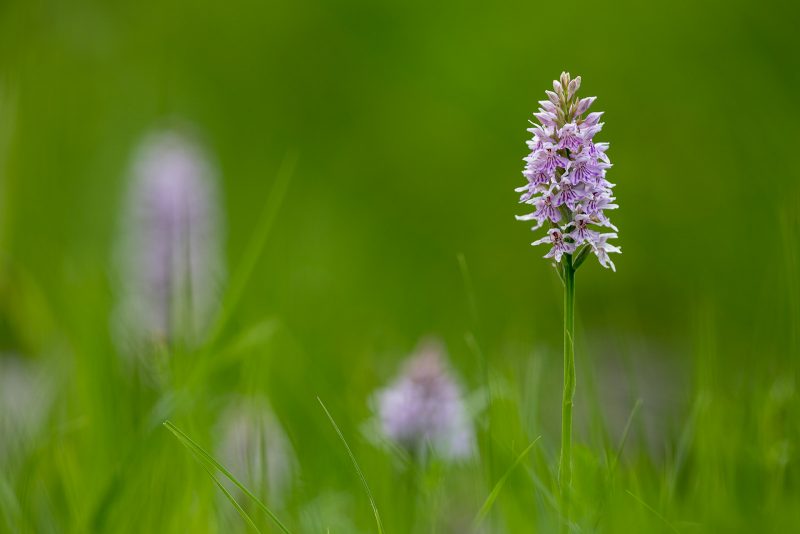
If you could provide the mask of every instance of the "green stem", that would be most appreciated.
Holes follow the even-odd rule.
[[[571,455],[572,433],[572,415],[576,381],[574,353],[574,312],[575,290],[575,272],[572,255],[565,255],[563,259],[565,295],[564,306],[564,379],[562,406],[562,422],[561,449],[559,465],[559,481],[564,509],[564,515],[565,521],[569,522],[568,507],[568,500],[572,477]]]

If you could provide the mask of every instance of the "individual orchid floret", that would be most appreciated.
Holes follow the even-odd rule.
[[[607,243],[607,240],[617,238],[617,233],[604,233],[596,236],[591,242],[591,246],[599,261],[603,267],[610,268],[615,272],[615,265],[608,256],[608,253],[620,253],[621,251],[619,247]]]
[[[525,202],[531,198],[535,193],[543,190],[547,190],[551,180],[551,176],[542,170],[534,169],[525,169],[527,170],[523,173],[528,180],[528,184],[516,189],[517,192],[522,192],[523,194],[520,199],[521,202]]]
[[[575,185],[569,180],[567,176],[564,176],[559,184],[559,187],[554,199],[554,205],[557,206],[566,205],[569,210],[575,211],[577,207],[577,203],[585,197],[585,194],[581,185]]]
[[[566,167],[569,161],[559,153],[557,147],[553,146],[545,146],[531,155],[529,162],[533,169],[539,170],[547,174],[552,177],[557,169]]]
[[[596,158],[592,158],[587,154],[578,154],[569,164],[568,172],[569,180],[572,185],[577,185],[582,183],[587,184],[595,183],[602,175],[603,170],[600,166]]]
[[[549,221],[554,224],[559,222],[562,216],[561,212],[558,208],[558,206],[555,188],[551,188],[540,196],[526,202],[533,205],[537,209],[532,213],[521,216],[517,216],[517,220],[536,220],[538,224],[532,228],[537,229],[541,227],[545,221]]]
[[[547,244],[552,244],[552,249],[543,257],[548,258],[554,258],[556,262],[560,262],[563,254],[571,254],[575,249],[574,244],[564,240],[565,236],[559,228],[551,228],[548,232],[548,236],[545,237],[533,242],[532,245]]]
[[[466,408],[461,389],[444,362],[444,347],[438,342],[428,341],[421,346],[407,363],[404,370],[394,383],[377,394],[377,412],[384,435],[414,455],[425,454],[429,448],[445,459],[454,460],[468,457],[474,452],[474,430]]]
[[[533,244],[551,243],[553,247],[545,257],[554,259],[558,265],[566,255],[571,268],[577,268],[589,252],[595,253],[602,266],[613,268],[607,253],[619,253],[621,248],[605,243],[599,246],[591,239],[599,234],[600,226],[617,230],[605,212],[619,207],[614,203],[613,184],[606,179],[606,174],[611,165],[607,152],[609,144],[593,140],[604,126],[600,120],[604,112],[587,112],[595,101],[595,97],[578,98],[577,93],[581,84],[581,77],[572,78],[565,71],[553,84],[553,91],[546,91],[547,99],[539,102],[540,108],[534,116],[540,122],[527,130],[534,136],[527,142],[530,153],[524,158],[525,164],[523,171],[527,184],[516,189],[520,196],[520,202],[533,206],[534,212],[516,217],[520,221],[535,220],[534,232],[549,222],[548,236],[538,240]],[[604,234],[608,240],[617,234]]]
[[[543,125],[548,126],[554,127],[556,124],[558,118],[556,114],[551,112],[546,111],[543,109],[538,113],[534,113],[534,115]]]
[[[568,149],[572,151],[579,151],[585,143],[585,133],[579,129],[575,123],[568,123],[561,128],[560,133],[560,140],[556,146],[560,149]]]
[[[592,242],[598,234],[598,232],[591,229],[589,224],[593,223],[588,215],[579,213],[575,215],[574,219],[565,226],[572,227],[572,231],[567,234],[574,242]]]
[[[575,114],[580,115],[587,111],[592,104],[596,99],[596,97],[585,97],[587,98],[580,99],[575,109]]]

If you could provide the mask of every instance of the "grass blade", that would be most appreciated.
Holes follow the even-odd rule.
[[[611,476],[615,470],[627,440],[632,423],[643,403],[642,397],[637,399],[631,411],[624,427],[620,442],[609,468],[609,476]]]
[[[374,514],[379,534],[383,534],[384,531],[378,510],[374,499],[365,477],[358,464],[356,459],[338,426],[321,399],[318,396],[317,399],[334,428],[339,437],[343,443],[366,492],[368,498]]]
[[[21,528],[21,509],[19,503],[11,485],[3,473],[0,472],[0,519],[5,519],[5,522],[10,532],[15,530],[15,528]]]
[[[608,470],[606,477],[610,488],[610,482],[614,475],[622,453],[626,444],[630,429],[637,414],[643,403],[641,396],[636,401],[626,421],[619,444],[616,450],[613,458],[608,464]],[[595,529],[599,529],[600,522],[602,519],[608,500],[608,493],[604,493],[597,508],[595,524]]]
[[[678,534],[679,532],[667,519],[656,510],[641,499],[637,496],[628,490],[625,490],[630,496],[646,509],[656,516],[659,519],[674,533]]]
[[[207,347],[212,347],[222,333],[232,313],[241,298],[264,247],[291,180],[298,157],[297,151],[292,150],[285,156],[261,214],[261,217],[248,244],[241,262],[230,282],[230,289],[227,293],[219,314],[214,324],[207,341]]]
[[[197,455],[196,457],[203,468],[243,518],[254,530],[260,534],[261,532],[251,518],[228,490],[216,476],[211,467],[205,464]]]
[[[539,436],[528,445],[517,457],[509,468],[501,477],[497,482],[488,496],[472,523],[476,526],[484,519],[491,509],[500,492],[506,481],[514,470],[539,440],[542,436]]]
[[[176,438],[203,462],[205,462],[204,467],[210,467],[221,473],[242,491],[246,495],[251,498],[262,511],[286,534],[292,534],[289,530],[265,504],[240,482],[223,466],[218,462],[199,445],[170,421],[166,421],[162,424],[177,437]]]

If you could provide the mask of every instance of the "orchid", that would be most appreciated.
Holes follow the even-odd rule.
[[[543,257],[553,261],[565,288],[564,353],[564,381],[562,403],[562,429],[559,465],[559,481],[565,514],[565,525],[569,524],[568,505],[571,482],[572,412],[576,381],[574,351],[574,314],[575,272],[590,254],[594,254],[601,266],[615,270],[615,265],[608,255],[621,252],[621,248],[608,242],[617,238],[617,228],[610,220],[607,212],[618,208],[613,195],[614,185],[605,178],[611,163],[607,153],[608,143],[594,141],[595,136],[603,129],[602,112],[588,112],[596,97],[577,98],[581,77],[572,78],[565,71],[553,84],[553,91],[546,91],[547,99],[539,102],[539,111],[533,115],[540,122],[527,130],[534,136],[527,143],[530,153],[524,158],[525,166],[522,172],[528,183],[516,189],[520,196],[520,202],[533,207],[533,212],[516,217],[523,221],[536,221],[531,230],[537,231],[548,223],[547,236],[536,240],[531,244],[551,246]]]
[[[117,259],[119,268],[120,296],[115,326],[123,352],[141,353],[141,346],[159,340],[196,342],[209,323],[218,305],[218,293],[224,274],[221,216],[216,172],[208,154],[191,136],[176,128],[152,133],[146,137],[134,156],[129,185],[121,220],[121,234],[118,240]]]
[[[424,454],[429,447],[444,459],[457,460],[469,457],[474,451],[474,430],[466,408],[462,390],[444,361],[444,346],[432,340],[423,344],[409,360],[403,373],[389,386],[377,393],[377,410],[384,435],[414,455]]]

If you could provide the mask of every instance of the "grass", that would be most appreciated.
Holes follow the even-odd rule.
[[[792,99],[799,93],[794,3],[770,2],[760,10],[744,1],[668,10],[656,5],[608,10],[596,2],[507,4],[478,9],[410,3],[379,5],[367,2],[243,3],[153,1],[67,4],[9,0],[0,11],[0,152],[0,533],[484,533],[557,532],[567,515],[571,533],[663,532],[800,532],[800,207],[791,128],[800,118]],[[130,155],[143,134],[172,115],[196,124],[218,166],[226,226],[225,261],[229,274],[215,320],[199,346],[157,343],[140,354],[149,367],[132,366],[110,327],[119,293],[111,266]],[[580,74],[607,120],[601,140],[610,142],[620,208],[615,216],[624,252],[612,274],[587,261],[581,268],[575,311],[576,396],[569,514],[564,511],[558,483],[562,367],[562,287],[523,227],[513,220],[526,120],[543,85],[564,68]],[[430,455],[422,462],[386,440],[374,423],[374,393],[392,379],[419,339],[440,336],[465,392],[475,426],[477,454],[461,463]],[[272,428],[254,438],[252,465],[230,462],[226,413],[242,399],[257,399],[270,409]],[[535,20],[575,22],[574,12],[601,29],[593,39],[565,37],[563,24],[530,26]],[[286,461],[273,461],[276,435]],[[739,108],[757,102],[743,120]]]
[[[18,451],[0,479],[0,501],[3,532],[64,531],[125,532],[145,528],[169,532],[183,529],[270,532],[272,527],[253,512],[258,510],[281,532],[303,532],[320,527],[322,532],[376,531],[380,533],[408,531],[407,518],[397,515],[396,509],[413,510],[415,524],[427,524],[435,531],[446,532],[461,528],[516,533],[523,524],[542,533],[557,529],[561,514],[556,469],[557,433],[538,437],[516,453],[513,445],[533,429],[523,424],[526,409],[513,381],[507,391],[494,386],[489,407],[494,435],[486,435],[487,427],[479,427],[481,451],[492,450],[493,457],[455,466],[435,461],[419,468],[410,492],[403,489],[406,465],[392,450],[373,446],[349,417],[348,431],[335,422],[328,408],[317,399],[358,474],[355,480],[345,474],[337,447],[331,447],[323,429],[308,430],[307,423],[286,422],[297,450],[312,451],[325,460],[307,463],[323,472],[307,472],[301,455],[302,477],[293,481],[290,496],[273,509],[219,462],[196,439],[214,443],[217,402],[225,397],[225,381],[234,379],[242,360],[235,358],[220,362],[215,371],[174,385],[162,394],[122,376],[114,380],[115,411],[96,408],[85,424],[70,428],[55,424],[37,435],[29,450]],[[798,520],[793,503],[797,474],[793,466],[793,444],[798,431],[793,380],[766,382],[755,376],[737,392],[710,378],[688,405],[683,423],[662,443],[661,456],[653,456],[637,423],[647,406],[640,398],[635,402],[618,437],[599,441],[582,432],[576,440],[570,531],[634,531],[704,532],[709,530],[790,529]],[[181,419],[199,437],[195,439],[168,420],[164,425],[186,449],[172,447],[148,422],[167,414]],[[282,353],[271,336],[250,336],[247,344],[235,339],[231,344]],[[248,502],[239,502],[218,476],[229,479]],[[489,460],[503,473],[496,481],[485,478]],[[555,357],[535,356],[547,360],[542,369],[557,370]],[[366,494],[369,506],[365,509],[358,500],[357,483]],[[91,401],[106,394],[104,387],[90,394]],[[364,520],[367,509],[373,517],[371,528]],[[228,514],[226,507],[239,513],[240,522]],[[199,464],[186,463],[187,451]],[[393,511],[382,520],[378,509]],[[369,486],[361,464],[371,474]],[[459,527],[464,516],[474,519]],[[192,510],[205,510],[198,518]]]
[[[240,513],[248,522],[253,527],[258,530],[255,524],[240,505],[236,501],[233,497],[217,479],[215,473],[217,471],[221,473],[254,502],[285,534],[290,534],[290,532],[286,527],[268,507],[223,466],[218,462],[207,452],[182,431],[169,421],[165,421],[163,424],[200,462],[217,485],[223,492],[228,499]]]
[[[339,391],[326,381],[319,382],[345,415],[346,427],[339,426],[322,400],[309,394],[301,376],[283,387],[269,380],[272,373],[283,372],[277,363],[304,356],[279,320],[268,319],[198,349],[161,347],[170,363],[166,382],[154,383],[113,362],[103,361],[108,348],[74,340],[86,353],[75,372],[83,373],[79,382],[57,384],[57,397],[67,402],[49,412],[47,424],[30,437],[18,436],[24,447],[7,451],[0,479],[0,527],[7,532],[249,531],[264,532],[405,532],[422,527],[437,532],[519,532],[521,528],[544,532],[555,531],[564,517],[557,478],[557,427],[552,421],[558,394],[547,403],[547,388],[527,383],[527,368],[539,376],[559,377],[559,357],[546,352],[519,359],[491,361],[469,333],[464,349],[480,355],[476,374],[485,402],[476,404],[479,455],[467,463],[451,464],[436,458],[419,465],[381,442],[368,427],[361,427],[369,391]],[[601,408],[582,411],[574,453],[574,481],[570,504],[568,530],[575,532],[789,531],[800,522],[794,505],[799,475],[794,458],[798,434],[798,404],[793,374],[776,378],[765,372],[742,376],[718,375],[720,364],[713,316],[698,320],[693,389],[675,427],[659,424],[665,435],[651,444],[642,423],[649,406],[641,397],[634,399],[620,431],[614,432],[605,420],[614,416],[602,407],[600,365],[588,363],[577,403]],[[220,462],[210,450],[218,440],[220,410],[233,394],[269,394],[288,432],[300,466],[284,496],[268,507],[264,487],[250,488]],[[234,306],[245,290],[277,207],[273,201],[256,230],[226,306]],[[356,479],[344,468],[339,448],[330,443],[330,432],[317,426],[308,399],[317,400],[356,471]],[[477,304],[464,257],[458,261],[469,295],[473,329],[478,326]],[[166,442],[157,422],[166,420],[163,425],[184,448]],[[222,308],[223,325],[235,316],[235,309]],[[533,414],[525,399],[540,397]],[[362,505],[358,484],[366,495],[369,507]],[[284,189],[291,171],[281,173]]]
[[[518,532],[521,526],[546,533],[557,529],[564,516],[557,482],[557,426],[550,424],[548,434],[527,440],[528,433],[542,428],[524,401],[528,394],[543,395],[546,388],[528,389],[525,371],[488,362],[478,375],[488,401],[477,408],[480,455],[471,462],[450,465],[438,458],[417,466],[391,448],[381,447],[366,427],[358,432],[358,417],[349,416],[344,431],[320,398],[316,398],[357,473],[356,479],[347,473],[324,428],[309,427],[309,420],[285,419],[295,450],[322,457],[318,462],[299,455],[301,474],[292,480],[288,493],[274,506],[265,505],[263,488],[251,489],[201,445],[217,442],[219,411],[229,393],[263,393],[269,382],[262,381],[269,360],[292,353],[281,321],[264,321],[231,337],[211,353],[207,347],[172,354],[174,372],[165,386],[116,370],[77,386],[61,383],[61,396],[79,404],[50,415],[51,422],[21,449],[6,457],[0,485],[2,531],[124,532],[145,530],[211,532],[215,530],[269,532],[402,532],[425,525],[433,531]],[[718,365],[712,319],[698,330],[695,388],[680,420],[654,448],[640,423],[649,406],[642,398],[636,398],[616,435],[603,420],[583,421],[575,446],[569,530],[574,532],[635,531],[704,532],[710,530],[786,531],[799,523],[793,504],[798,477],[792,455],[798,432],[796,386],[791,376],[776,380],[756,373],[735,389],[713,373]],[[544,353],[516,362],[536,369],[537,374],[558,376],[558,356]],[[592,397],[603,387],[595,365],[589,365],[581,379],[594,385],[579,389],[579,403],[602,403]],[[162,424],[185,448],[168,444],[153,422],[178,417],[196,438],[169,420]],[[308,394],[284,390],[296,405],[292,417],[301,418]],[[178,372],[194,358],[206,358],[203,372]],[[340,409],[355,398],[330,391]],[[607,410],[584,411],[581,417],[606,418]],[[366,495],[369,507],[361,506],[357,483]],[[84,423],[68,424],[75,414],[83,413]],[[503,475],[492,481],[490,463]],[[592,425],[601,429],[599,435],[586,432]],[[458,262],[467,281],[466,261]],[[520,450],[513,450],[520,441],[529,443]],[[373,518],[371,527],[365,520],[367,510]],[[383,520],[378,509],[391,511]],[[362,463],[372,478],[368,485]]]
[[[524,449],[509,468],[497,482],[494,486],[478,512],[473,522],[475,526],[478,526],[489,513],[498,497],[506,481],[513,471],[526,456],[540,438],[539,436]]]
[[[352,451],[340,429],[321,399],[317,398],[326,415],[343,444],[358,475],[368,499],[374,515],[377,528],[379,534],[383,534],[384,531],[376,503],[365,477]]]

